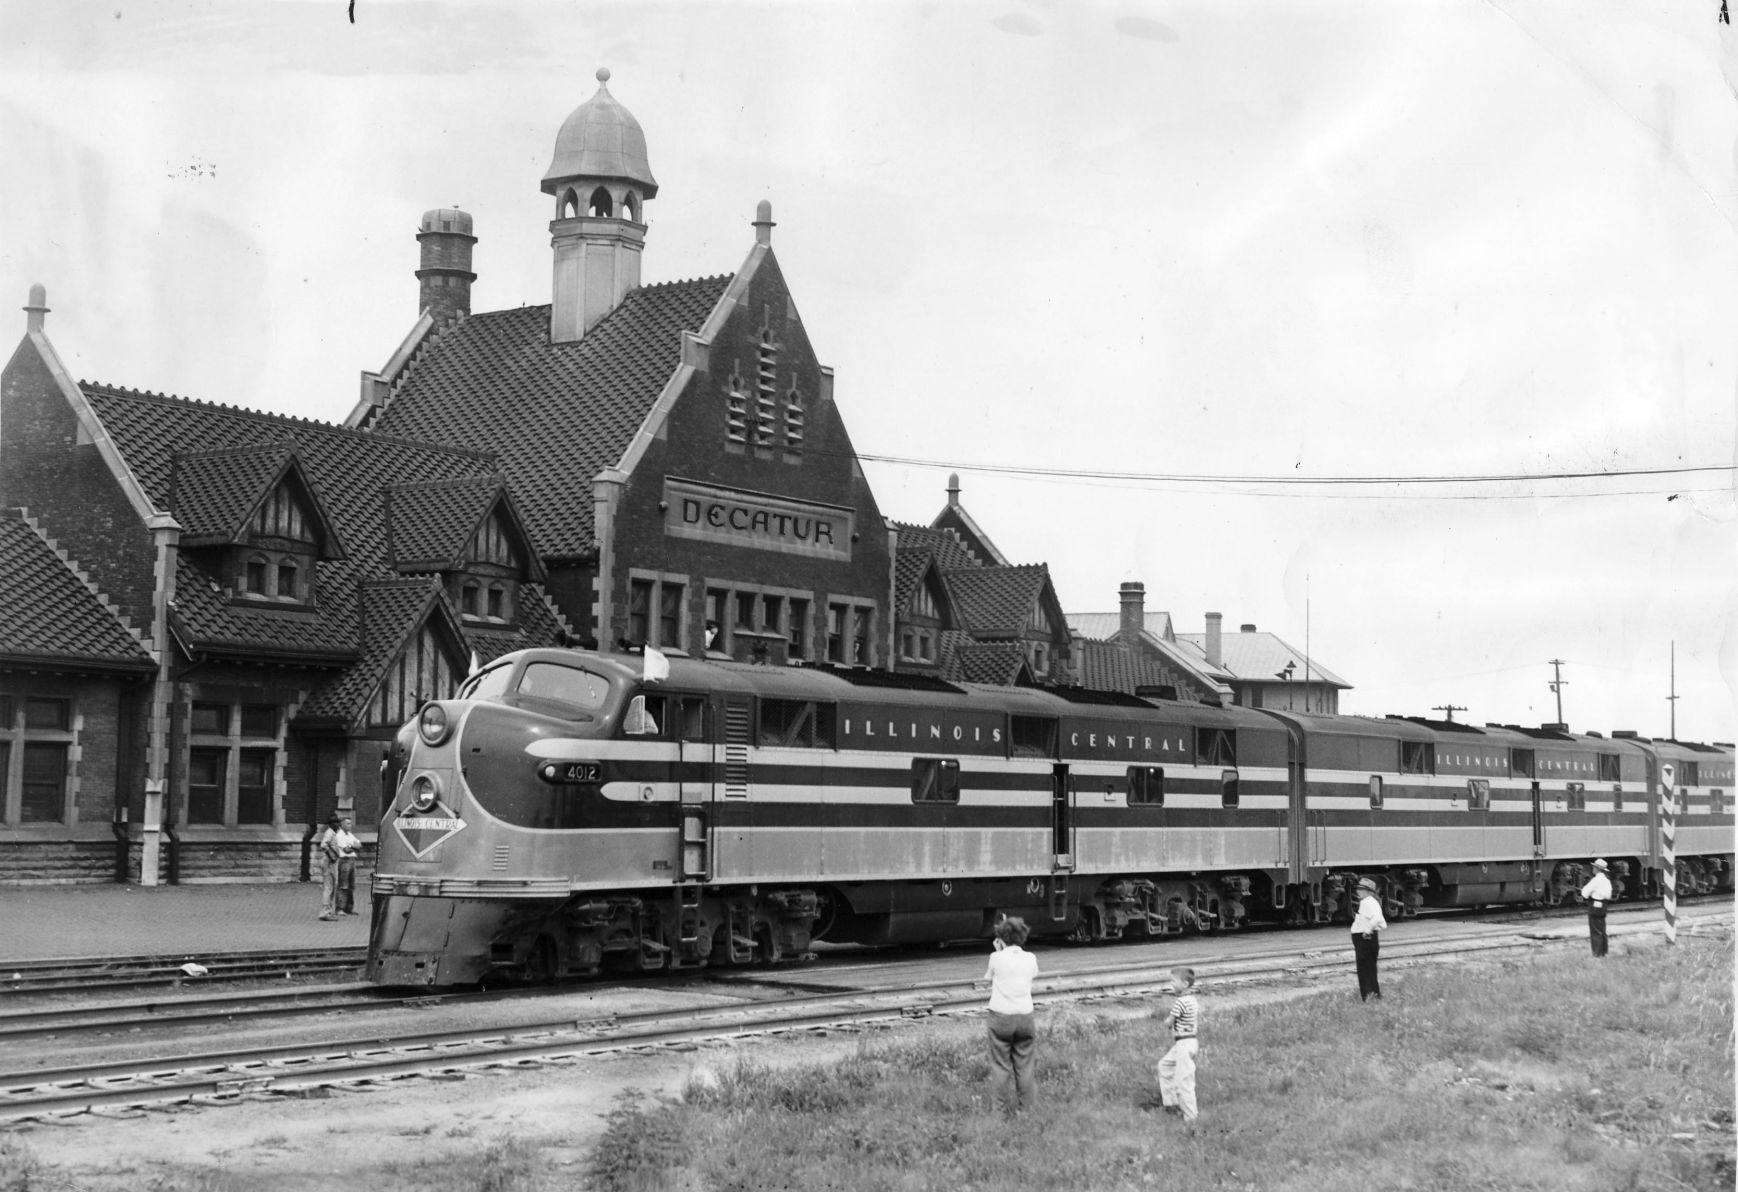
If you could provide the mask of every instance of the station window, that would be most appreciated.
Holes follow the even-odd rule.
[[[1383,778],[1378,775],[1372,775],[1369,780],[1369,801],[1371,810],[1382,810],[1384,803]]]
[[[1238,771],[1229,769],[1222,771],[1221,782],[1222,808],[1235,809],[1240,806],[1240,788]]]
[[[1467,783],[1469,810],[1487,810],[1489,806],[1490,785],[1488,780],[1482,779],[1469,779]]]
[[[189,708],[185,822],[204,825],[271,824],[276,821],[281,708],[276,704],[194,701]]]
[[[71,778],[71,754],[75,725],[71,699],[0,696],[0,823],[65,823],[69,817],[69,789]]]
[[[687,577],[634,571],[629,576],[627,639],[630,644],[648,646],[663,650],[681,651],[684,647],[683,625]],[[491,589],[491,603],[495,594]]]
[[[1128,805],[1164,806],[1164,771],[1162,767],[1142,766],[1131,766],[1128,770]]]
[[[224,806],[228,752],[222,749],[198,748],[190,750],[189,759],[186,822],[190,824],[222,824]]]
[[[912,763],[911,774],[911,790],[913,803],[958,803],[960,788],[960,767],[957,759],[915,758]]]
[[[788,661],[808,658],[810,598],[800,590],[753,585],[741,585],[728,581],[708,580],[706,590],[705,650],[742,660],[765,659],[770,643],[783,637]]]

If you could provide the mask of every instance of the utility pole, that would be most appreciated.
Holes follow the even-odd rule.
[[[1444,711],[1447,723],[1454,723],[1454,712],[1467,710],[1466,706],[1448,705],[1432,706],[1432,710]]]
[[[1670,693],[1667,697],[1671,715],[1669,740],[1676,741],[1675,723],[1675,704],[1678,699],[1675,689],[1675,639],[1671,643],[1671,669],[1670,673],[1671,679]]]
[[[1569,681],[1561,679],[1560,668],[1565,662],[1560,659],[1553,659],[1548,662],[1554,669],[1554,678],[1549,684],[1551,690],[1555,693],[1557,713],[1556,723],[1561,724],[1565,723],[1563,719],[1561,689]]]

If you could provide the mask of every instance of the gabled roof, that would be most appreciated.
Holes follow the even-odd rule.
[[[337,558],[343,554],[341,541],[316,488],[309,482],[301,463],[298,445],[292,434],[272,441],[241,447],[179,452],[174,455],[169,492],[170,510],[183,527],[182,544],[188,546],[215,545],[244,541],[252,515],[278,484],[288,478],[304,502],[321,548],[320,558]]]
[[[980,556],[987,565],[1007,565],[1007,559],[958,501],[951,500],[932,523],[932,527],[954,533],[975,555]]]
[[[1305,682],[1306,656],[1273,634],[1261,631],[1242,631],[1221,634],[1221,669],[1236,679],[1251,682],[1274,682],[1289,662],[1293,666],[1293,682]],[[1308,662],[1308,681],[1349,690],[1352,686],[1311,658]],[[1178,643],[1190,651],[1204,664],[1206,635],[1202,633],[1176,634]]]
[[[525,561],[528,578],[541,581],[546,574],[500,474],[389,486],[386,491],[387,557],[394,569],[404,574],[459,570],[466,551],[486,519],[499,509]]]
[[[1121,629],[1121,612],[1089,612],[1085,613],[1068,613],[1066,617],[1069,628],[1088,638],[1108,641],[1118,635]],[[1171,616],[1166,611],[1144,611],[1144,632],[1162,640],[1175,640]]]
[[[949,667],[943,676],[963,682],[1002,686],[1012,686],[1019,682],[1030,682],[1031,678],[1024,650],[1015,642],[1000,642],[986,643],[977,642],[958,646],[953,652]]]
[[[50,669],[152,672],[156,663],[118,615],[70,566],[18,509],[0,510],[0,663],[40,664]]]
[[[732,280],[723,276],[640,287],[578,341],[552,345],[549,336],[550,307],[544,305],[471,315],[430,342],[409,366],[373,424],[373,432],[470,445],[496,452],[521,499],[525,522],[540,555],[547,557],[581,557],[596,551],[592,483],[597,474],[619,460],[682,359],[682,332],[698,332]]]
[[[1075,642],[1073,660],[1078,669],[1081,686],[1092,690],[1120,692],[1133,695],[1138,688],[1171,685],[1172,680],[1162,665],[1142,656],[1139,651],[1121,643],[1083,638]]]
[[[1017,637],[1024,633],[1027,622],[1049,585],[1047,564],[971,567],[943,571],[943,578],[963,627],[975,637]]]
[[[467,658],[463,635],[452,616],[438,582],[432,577],[410,579],[365,581],[359,585],[357,600],[361,634],[361,658],[314,693],[298,710],[298,718],[340,721],[349,725],[364,716],[389,667],[427,622],[448,639],[462,676]],[[446,698],[452,692],[428,692],[430,698]]]
[[[185,644],[194,649],[278,653],[331,662],[353,659],[361,648],[356,615],[356,585],[366,578],[388,578],[384,489],[410,475],[435,480],[493,474],[495,461],[483,453],[365,433],[318,422],[87,383],[80,388],[125,462],[157,509],[170,509],[178,456],[191,446],[203,450],[274,445],[293,435],[298,463],[347,549],[343,558],[319,562],[313,608],[232,603],[219,560],[193,546],[180,550],[172,625]]]
[[[899,553],[927,553],[933,555],[943,569],[984,566],[985,562],[972,552],[954,531],[894,521],[887,523],[897,530],[896,548]]]

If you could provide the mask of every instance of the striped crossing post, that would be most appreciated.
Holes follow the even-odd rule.
[[[1663,905],[1665,933],[1668,944],[1675,944],[1677,933],[1677,903],[1675,885],[1674,839],[1675,835],[1675,767],[1666,763],[1661,769],[1660,821],[1661,832]]]

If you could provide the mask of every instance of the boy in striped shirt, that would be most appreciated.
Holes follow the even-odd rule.
[[[1194,991],[1195,971],[1184,966],[1172,971],[1174,998],[1166,1018],[1166,1024],[1173,1036],[1173,1044],[1158,1065],[1161,1098],[1166,1112],[1181,1114],[1186,1123],[1194,1123],[1198,1116],[1195,1087],[1196,1056],[1198,1051],[1199,1007]]]

